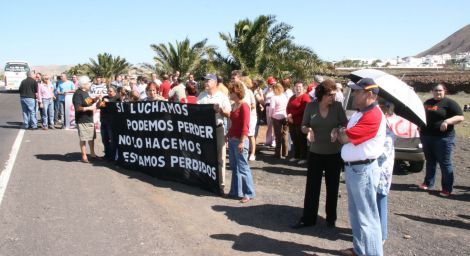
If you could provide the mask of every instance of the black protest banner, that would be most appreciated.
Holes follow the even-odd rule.
[[[125,103],[121,102],[108,105],[112,116],[113,137],[118,149],[118,164],[129,169],[142,171],[158,178],[174,180],[193,185],[218,193],[219,189],[218,182],[218,168],[215,117],[213,105],[203,105],[174,103],[163,101],[142,101],[144,102]]]

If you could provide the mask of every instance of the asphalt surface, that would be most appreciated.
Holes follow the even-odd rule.
[[[9,156],[13,143],[17,135],[19,126],[22,124],[20,101],[18,93],[0,93],[0,166],[1,164],[0,172],[2,168],[3,170],[3,165],[7,160]]]
[[[112,166],[101,166],[106,163],[84,164],[78,161],[78,137],[75,131],[54,130],[26,130],[3,201],[0,207],[0,255],[16,256],[27,255],[157,255],[172,254],[173,250],[179,254],[191,253],[183,246],[178,245],[178,237],[185,234],[172,230],[171,221],[164,218],[172,218],[165,208],[159,207],[158,196],[155,196],[154,186],[143,182],[138,182],[114,170]],[[0,135],[2,139],[0,150],[0,159],[3,163],[8,159],[10,150],[21,124],[19,100],[18,94],[0,94],[0,110],[1,118]]]

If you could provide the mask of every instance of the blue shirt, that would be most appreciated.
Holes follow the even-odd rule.
[[[58,92],[62,93],[75,90],[75,87],[73,83],[74,82],[68,81],[64,82],[63,82],[58,85],[57,90]],[[59,101],[65,101],[65,95],[63,94],[59,94],[58,96]]]

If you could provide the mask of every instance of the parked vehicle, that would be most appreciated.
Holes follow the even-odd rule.
[[[27,72],[31,71],[30,70],[30,67],[28,63],[23,61],[11,61],[6,63],[4,70],[4,81],[5,85],[4,90],[9,91],[18,90],[21,82],[23,80],[27,77]]]
[[[413,172],[419,172],[423,170],[425,157],[422,148],[421,140],[419,136],[418,127],[414,124],[398,115],[394,114],[386,117],[388,121],[391,125],[391,127],[396,136],[395,147],[395,167],[401,167],[406,162],[408,162],[407,170]],[[343,105],[349,118],[355,110],[352,106],[353,98],[351,91],[348,87],[344,94],[345,98]]]

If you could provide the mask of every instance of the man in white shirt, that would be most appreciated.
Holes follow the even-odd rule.
[[[381,172],[377,159],[383,152],[386,132],[386,120],[376,101],[379,90],[378,85],[371,79],[367,78],[363,78],[356,84],[348,84],[353,90],[354,102],[354,107],[359,110],[351,116],[346,128],[339,129],[338,139],[344,144],[341,151],[341,155],[345,163],[346,182],[348,194],[349,217],[353,235],[353,248],[348,249],[341,251],[343,255],[375,255],[379,256],[383,255],[381,224],[376,199]]]
[[[214,108],[216,115],[216,130],[217,146],[219,169],[219,182],[220,192],[224,197],[225,193],[224,189],[225,187],[225,179],[226,157],[226,147],[224,129],[224,124],[223,117],[230,117],[231,107],[230,102],[228,96],[224,94],[218,90],[217,81],[217,76],[214,74],[208,74],[203,78],[205,79],[204,83],[205,91],[199,95],[197,103],[200,104],[214,104]]]
[[[152,73],[151,76],[151,80],[157,84],[158,86],[159,88],[162,83],[162,81],[158,79],[157,75],[156,73]]]

